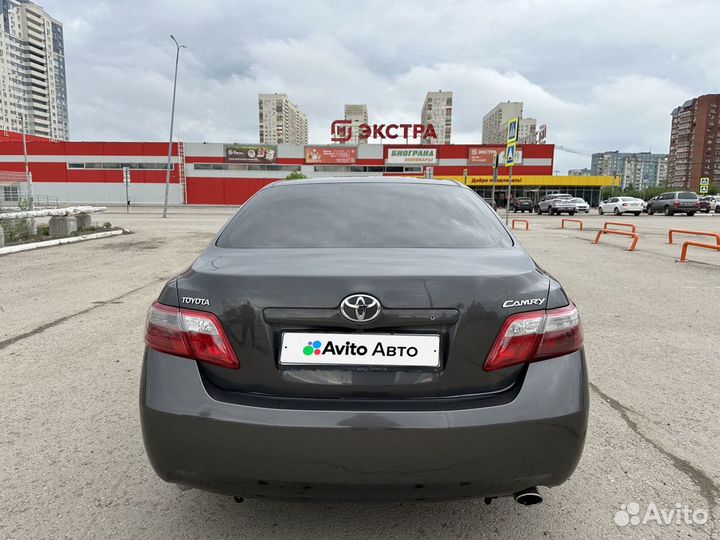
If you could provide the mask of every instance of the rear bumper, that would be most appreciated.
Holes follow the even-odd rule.
[[[554,486],[562,483],[573,473],[583,450],[588,414],[587,375],[583,351],[530,365],[516,399],[503,405],[450,410],[342,410],[340,402],[336,410],[300,410],[257,407],[217,401],[207,394],[196,363],[149,350],[145,356],[140,396],[140,411],[144,442],[150,462],[159,476],[167,481],[238,496],[257,497],[339,499],[435,499],[506,495],[534,485]]]

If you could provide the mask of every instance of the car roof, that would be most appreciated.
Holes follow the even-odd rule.
[[[316,177],[303,179],[287,180],[280,180],[265,187],[276,187],[290,185],[329,184],[347,184],[370,183],[426,185],[437,185],[449,187],[466,187],[456,181],[452,180],[447,180],[392,176],[365,176],[361,177]]]

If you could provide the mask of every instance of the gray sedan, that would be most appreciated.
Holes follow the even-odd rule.
[[[588,383],[579,312],[557,281],[537,267],[494,211],[469,189],[452,181],[381,178],[280,181],[262,189],[225,225],[191,267],[167,283],[148,313],[140,395],[140,416],[147,455],[156,473],[166,481],[241,497],[413,500],[512,496],[523,505],[541,502],[537,486],[558,486],[569,478],[581,458],[588,419]]]

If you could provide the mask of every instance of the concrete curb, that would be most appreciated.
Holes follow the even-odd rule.
[[[131,233],[132,231],[123,228],[118,230],[108,231],[52,240],[17,245],[0,248],[0,256],[15,253],[37,249],[78,242],[88,240],[104,238],[118,235]]]

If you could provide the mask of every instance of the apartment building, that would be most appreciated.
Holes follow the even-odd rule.
[[[505,144],[507,139],[507,122],[511,119],[517,117],[522,117],[523,107],[523,102],[510,102],[508,101],[497,105],[482,118],[482,144]],[[530,128],[526,123],[526,129]]]
[[[43,8],[26,0],[0,0],[0,130],[22,132],[58,140],[68,140],[69,128],[63,30],[63,25],[45,12]]]
[[[537,121],[533,118],[520,118],[518,128],[518,144],[537,144]],[[507,133],[507,120],[501,128]]]
[[[265,144],[308,144],[308,123],[306,115],[293,103],[289,100],[286,94],[261,94],[258,97],[259,121],[259,142]]]
[[[665,186],[667,179],[668,154],[654,154],[650,152],[622,153],[616,150],[592,154],[590,171],[591,175],[609,176],[618,177],[623,188],[630,188],[641,189],[653,186]]]
[[[667,173],[669,185],[699,191],[699,179],[706,176],[714,185],[720,185],[720,94],[709,94],[688,100],[672,111],[671,134]]]
[[[452,122],[453,94],[451,91],[440,91],[434,92],[427,92],[421,111],[421,123],[425,126],[432,124],[436,132],[437,138],[423,138],[421,144],[451,144]]]
[[[360,137],[360,131],[359,126],[362,124],[369,124],[367,105],[363,104],[345,104],[344,109],[344,119],[351,122],[351,132],[352,134],[351,139],[341,144],[349,144],[353,145],[362,144],[367,144],[368,140],[367,137]]]

